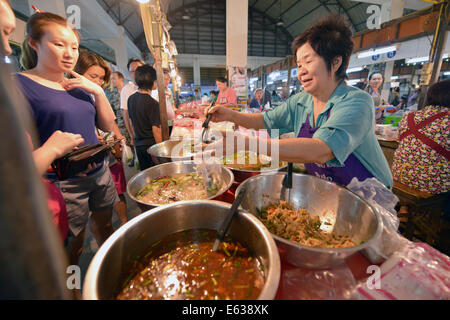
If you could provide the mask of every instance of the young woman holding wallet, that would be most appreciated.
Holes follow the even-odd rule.
[[[26,71],[16,76],[22,85],[23,91],[30,104],[37,125],[41,146],[57,130],[81,135],[86,144],[93,145],[99,143],[95,133],[96,126],[105,131],[112,131],[115,118],[114,113],[101,87],[73,71],[78,58],[79,35],[67,25],[66,19],[52,13],[40,12],[31,16],[27,22],[26,33],[21,60]],[[118,198],[110,172],[104,164],[89,166],[87,171],[75,177],[60,181],[52,171],[47,174],[47,178],[55,183],[60,189],[66,203],[69,223],[69,233],[68,248],[71,264],[77,264],[83,247],[85,228],[91,212],[92,225],[97,232],[93,232],[100,244],[104,242],[113,231],[111,221],[112,209]],[[75,78],[67,79],[64,74],[72,74]],[[96,98],[94,102],[90,95]]]

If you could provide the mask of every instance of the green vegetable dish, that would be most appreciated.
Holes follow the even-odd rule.
[[[195,173],[184,173],[174,174],[170,176],[164,176],[154,179],[137,193],[136,198],[141,201],[150,204],[162,205],[184,200],[196,200],[207,199],[217,194],[219,190],[219,186],[210,179],[207,182],[202,174],[193,172]]]

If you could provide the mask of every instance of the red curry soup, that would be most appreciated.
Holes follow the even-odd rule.
[[[116,298],[120,300],[181,300],[185,299],[202,300],[229,300],[257,299],[264,285],[264,278],[262,265],[249,251],[246,247],[227,236],[216,252],[211,251],[216,237],[216,231],[205,229],[193,229],[172,234],[153,244],[145,251],[142,257],[137,257],[128,273]]]

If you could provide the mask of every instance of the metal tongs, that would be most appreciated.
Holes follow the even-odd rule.
[[[236,214],[238,212],[238,208],[243,199],[244,195],[245,196],[247,189],[244,185],[235,199],[229,212],[228,212],[224,221],[217,233],[217,237],[213,245],[212,251],[216,251],[223,240],[231,224],[233,218]]]
[[[291,193],[292,185],[293,167],[293,163],[288,163],[288,172],[286,176],[283,179],[282,183],[281,200],[284,200],[288,202],[289,203],[291,203]],[[285,199],[285,189],[289,190],[288,191],[288,197],[289,198]]]
[[[209,142],[207,139],[209,131],[209,123],[212,117],[212,114],[210,113],[208,113],[205,120],[202,125],[203,130],[202,133],[202,141],[203,143],[207,143]],[[213,101],[210,106],[209,109],[214,106],[215,102]]]

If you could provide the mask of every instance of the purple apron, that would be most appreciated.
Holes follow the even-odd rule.
[[[341,167],[330,166],[326,164],[317,164],[311,163],[305,165],[308,174],[314,175],[345,186],[349,184],[353,177],[357,177],[359,181],[364,181],[365,179],[373,177],[373,176],[352,153],[348,157]],[[314,133],[320,128],[311,128],[308,114],[306,120],[301,128],[298,135],[299,138],[312,138]],[[329,118],[331,107],[327,113],[327,119]]]

